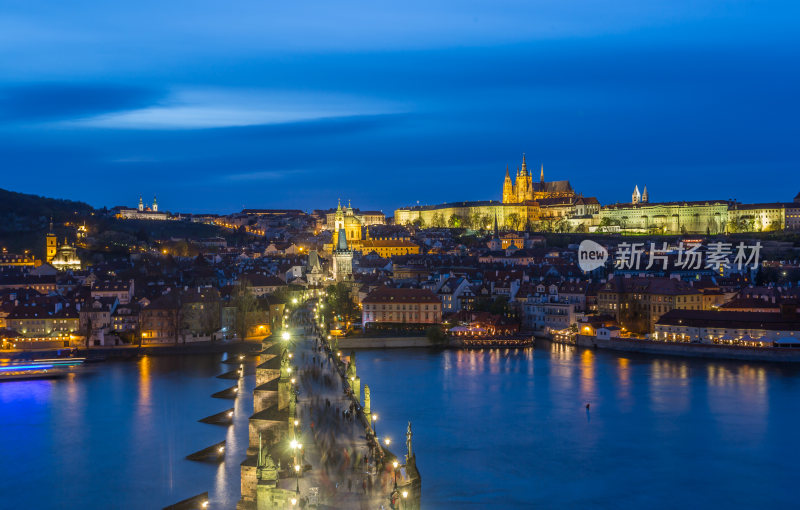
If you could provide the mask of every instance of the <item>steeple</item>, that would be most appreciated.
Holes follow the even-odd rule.
[[[526,174],[527,174],[527,167],[525,157],[525,153],[523,153],[522,167],[522,171],[523,175]]]
[[[53,232],[53,219],[51,215],[49,225],[49,233],[52,234]]]
[[[337,211],[340,212],[341,212],[342,208],[341,207],[341,198],[337,199]]]
[[[336,249],[340,251],[347,251],[348,248],[345,229],[340,227],[337,237],[337,245]]]
[[[138,209],[140,212],[144,210],[142,195],[140,193],[139,200]]]
[[[641,195],[637,184],[632,194],[632,204],[636,204],[640,203],[641,199]]]
[[[154,194],[152,210],[153,212],[157,212],[158,210],[157,200],[155,195]]]
[[[543,184],[544,184],[544,177],[543,168],[543,164],[541,165],[540,178],[540,183]]]
[[[642,203],[648,203],[649,201],[649,196],[648,194],[647,187],[645,184],[641,199]]]
[[[495,212],[494,219],[494,237],[497,238],[498,236],[498,224],[497,215]]]
[[[516,202],[514,194],[514,190],[511,178],[509,172],[509,167],[507,164],[506,173],[503,185],[502,198],[503,203],[512,203]]]

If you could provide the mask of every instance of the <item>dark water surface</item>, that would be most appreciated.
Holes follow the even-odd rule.
[[[236,381],[220,379],[216,376],[235,367],[221,362],[223,355],[147,356],[137,361],[111,361],[90,366],[87,373],[58,380],[21,381],[0,383],[0,436],[2,443],[0,472],[0,508],[29,509],[38,508],[157,509],[208,490],[215,508],[232,508],[239,497],[239,463],[243,460],[247,439],[247,420],[252,412],[252,377],[246,378],[239,386],[243,397],[236,401],[212,398],[210,394],[234,385]],[[184,456],[223,440],[228,440],[226,462],[216,465],[187,461]],[[197,420],[235,406],[235,426],[228,428],[201,423]]]
[[[437,354],[421,351],[379,351],[357,354],[359,375],[371,389],[372,411],[379,413],[377,434],[398,442],[403,441],[408,418],[413,419],[414,447],[423,480],[423,500],[425,509],[494,508],[649,508],[798,508],[797,468],[800,452],[800,370],[776,365],[735,363],[625,355],[539,342],[534,350],[450,351]],[[405,453],[405,445],[394,448],[395,453]]]
[[[535,349],[431,352],[420,350],[358,352],[358,374],[371,389],[373,412],[378,413],[377,435],[391,438],[393,451],[405,454],[406,419],[413,419],[414,445],[423,479],[424,509],[490,508],[798,508],[795,475],[800,447],[800,370],[792,367],[613,354],[539,342]],[[214,508],[232,508],[239,497],[239,466],[246,447],[247,419],[252,411],[252,375],[241,384],[243,398],[236,401],[236,427],[227,428],[198,423],[198,419],[234,406],[233,401],[209,398],[211,394],[234,384],[214,377],[232,367],[221,363],[221,355],[150,357],[134,362],[111,362],[95,365],[92,372],[64,380],[0,383],[0,508],[159,508],[208,489]],[[223,439],[228,439],[228,461],[218,466],[189,462],[184,456]]]

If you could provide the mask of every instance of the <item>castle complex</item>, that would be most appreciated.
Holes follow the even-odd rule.
[[[584,197],[574,191],[569,181],[563,180],[545,182],[543,164],[540,168],[539,181],[534,181],[523,153],[521,166],[517,170],[513,182],[507,166],[502,188],[502,201],[482,201],[450,203],[431,206],[419,206],[395,210],[395,224],[415,224],[425,227],[464,227],[476,229],[490,229],[495,220],[505,228],[516,230],[529,229],[539,221],[554,222],[573,217],[586,217],[597,212],[600,204],[595,197]]]
[[[523,155],[521,167],[517,169],[513,181],[508,166],[502,188],[502,201],[461,202],[396,209],[394,219],[396,224],[413,224],[423,227],[461,227],[483,230],[489,230],[495,218],[502,227],[513,230],[554,230],[562,232],[616,232],[670,234],[707,234],[800,229],[800,194],[791,202],[745,204],[730,200],[682,201],[651,203],[647,186],[640,192],[638,185],[634,187],[630,203],[618,203],[601,207],[595,197],[585,197],[574,191],[568,180],[546,182],[542,165],[538,182],[534,180]]]

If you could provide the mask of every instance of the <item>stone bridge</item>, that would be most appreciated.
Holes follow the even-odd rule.
[[[294,312],[282,330],[263,340],[256,373],[252,415],[249,420],[249,444],[245,461],[241,465],[241,496],[237,510],[264,510],[300,508],[385,509],[419,510],[420,506],[421,480],[412,446],[412,429],[409,421],[406,442],[407,453],[401,460],[376,438],[370,411],[369,387],[364,385],[362,398],[361,381],[357,374],[354,353],[345,358],[324,333],[324,325],[315,313],[315,302],[310,302]]]

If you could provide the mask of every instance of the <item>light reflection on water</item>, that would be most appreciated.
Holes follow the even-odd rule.
[[[646,508],[707,507],[747,508],[760,507],[795,508],[793,471],[800,444],[794,431],[800,412],[794,403],[800,386],[800,371],[792,367],[649,356],[597,351],[539,341],[534,349],[475,350],[432,352],[417,350],[359,352],[359,374],[372,390],[372,407],[380,408],[383,434],[403,438],[408,418],[414,422],[415,451],[423,477],[423,501],[429,509],[482,508]]]
[[[112,508],[127,509],[160,508],[205,491],[209,491],[213,508],[234,508],[239,498],[239,465],[244,458],[248,418],[252,409],[253,376],[245,377],[236,404],[236,426],[228,428],[199,423],[199,419],[232,407],[232,401],[211,398],[211,394],[230,386],[232,381],[215,378],[231,366],[220,363],[221,355],[144,357],[137,361],[109,362],[88,366],[84,373],[63,379],[0,383],[0,437],[4,438],[0,468],[0,508]],[[219,465],[203,464],[185,460],[185,456],[224,439],[228,442],[225,462]]]
[[[535,348],[430,352],[421,350],[359,352],[358,372],[372,390],[373,409],[380,410],[382,435],[403,439],[408,419],[412,419],[417,460],[423,475],[425,509],[478,508],[674,508],[682,506],[794,508],[793,471],[800,444],[794,429],[800,413],[795,403],[800,385],[797,367],[626,355],[540,342]],[[254,377],[245,377],[234,405],[235,428],[225,428],[200,423],[196,420],[232,407],[232,401],[209,398],[231,383],[214,377],[230,369],[218,356],[147,357],[135,362],[106,362],[75,378],[0,384],[0,435],[5,441],[0,472],[0,491],[8,508],[108,508],[158,508],[209,489],[214,508],[233,508],[239,496],[239,463],[244,459]],[[184,456],[225,438],[227,460],[218,466],[188,462]]]

